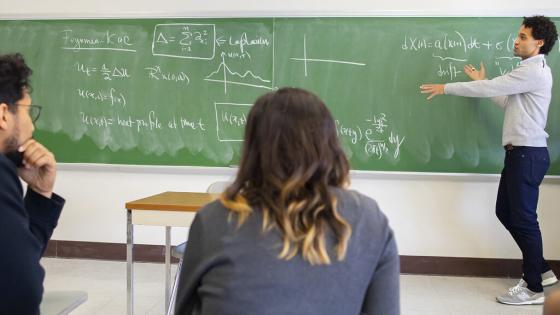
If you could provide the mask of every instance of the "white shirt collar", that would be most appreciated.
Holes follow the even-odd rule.
[[[545,60],[544,54],[539,54],[521,61],[520,64],[531,63],[536,63],[541,62]]]

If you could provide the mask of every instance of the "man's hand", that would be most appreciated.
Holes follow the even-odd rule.
[[[32,139],[30,139],[23,144],[18,150],[23,153],[23,161],[24,167],[18,169],[19,175],[24,182],[26,182],[31,189],[47,198],[51,198],[56,176],[56,163],[54,155],[47,149],[43,145]]]
[[[485,68],[483,63],[481,62],[479,71],[472,65],[471,64],[464,66],[464,71],[465,73],[470,79],[475,81],[480,80],[485,80],[486,78]]]
[[[421,92],[423,94],[431,94],[426,99],[431,100],[434,96],[442,94],[444,94],[444,84],[424,84],[420,86]]]

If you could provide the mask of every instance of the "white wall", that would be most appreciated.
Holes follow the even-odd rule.
[[[279,15],[309,15],[324,14],[329,15],[352,14],[375,15],[415,15],[424,14],[447,15],[473,15],[477,16],[490,15],[504,16],[502,15],[520,16],[534,14],[558,15],[560,9],[556,0],[539,0],[535,1],[517,0],[482,0],[460,1],[430,0],[423,1],[409,0],[380,1],[372,0],[351,0],[347,1],[333,0],[286,0],[282,1],[266,0],[216,0],[212,1],[194,0],[122,0],[118,1],[98,0],[77,0],[73,1],[57,0],[46,1],[26,0],[13,1],[0,0],[0,17],[19,15],[34,16],[42,15],[59,17],[64,16],[136,16],[140,15],[155,16],[191,16],[195,15],[218,16],[235,16],[258,15],[274,16]]]
[[[465,176],[386,174],[357,172],[352,175],[352,187],[376,199],[389,218],[396,235],[401,254],[470,257],[520,258],[519,250],[494,215],[494,207],[498,176],[469,175]],[[299,15],[414,15],[519,16],[535,14],[560,15],[560,8],[555,0],[539,0],[530,2],[517,0],[428,1],[406,0],[385,1],[295,0],[274,1],[270,0],[246,0],[186,1],[182,0],[64,1],[0,0],[0,18],[38,18],[128,16],[250,16]],[[185,191],[203,191],[213,181],[231,178],[234,174],[234,169],[79,166],[61,165],[56,190],[68,200],[53,239],[125,243],[126,235],[124,202],[168,190]],[[546,259],[560,259],[560,215],[557,198],[560,194],[560,180],[547,180],[541,187],[539,210]],[[137,243],[163,244],[163,228],[139,227],[135,235]],[[173,233],[174,244],[184,240],[187,230],[177,229]]]
[[[510,237],[494,215],[495,194],[497,189],[498,175],[462,175],[458,176],[442,175],[412,175],[353,172],[351,188],[375,198],[388,217],[396,234],[401,254],[464,257],[519,258],[520,254]],[[164,168],[159,170],[151,168],[135,167],[117,171],[115,167],[90,167],[62,166],[57,184],[56,190],[68,199],[67,204],[53,239],[125,243],[126,236],[124,203],[163,191],[203,191],[212,181],[232,179],[235,169],[178,169],[181,174],[177,174],[177,168]],[[544,241],[546,257],[550,259],[560,259],[560,231],[557,227],[560,217],[557,205],[557,197],[560,193],[560,184],[556,178],[542,185],[539,212]],[[164,240],[163,228],[153,227],[137,227],[135,235],[137,243],[162,244]],[[173,240],[175,244],[185,239],[186,231],[182,229],[174,229]]]

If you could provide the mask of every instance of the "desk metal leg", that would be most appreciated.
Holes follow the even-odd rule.
[[[170,304],[170,293],[171,265],[171,227],[166,225],[166,229],[165,252],[165,313],[167,314]]]
[[[132,212],[130,209],[127,209],[127,315],[134,315],[133,292],[133,235]]]

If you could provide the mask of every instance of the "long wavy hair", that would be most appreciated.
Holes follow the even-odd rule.
[[[253,211],[263,211],[263,232],[276,228],[281,232],[282,245],[278,258],[288,260],[300,253],[304,259],[313,265],[332,263],[326,244],[327,233],[331,230],[335,238],[334,252],[338,261],[343,260],[346,254],[347,244],[351,234],[351,227],[336,209],[337,199],[329,187],[344,187],[348,186],[349,163],[339,143],[335,123],[327,107],[316,95],[302,89],[294,88],[282,88],[259,97],[248,114],[239,168],[236,179],[220,197],[222,204],[237,216],[237,222],[240,227]]]

